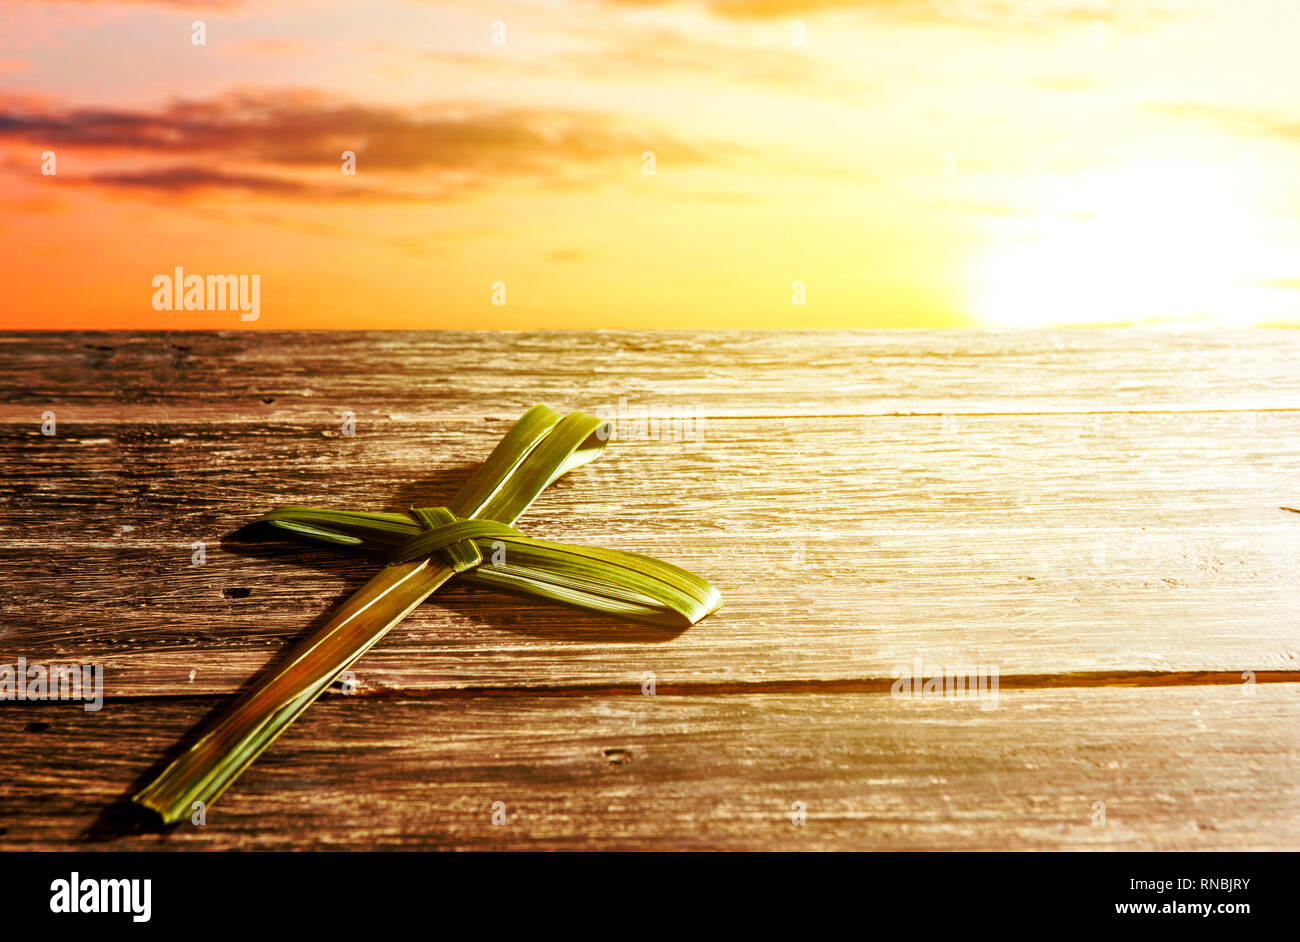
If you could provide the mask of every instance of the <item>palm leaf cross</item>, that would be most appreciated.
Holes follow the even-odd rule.
[[[686,628],[721,607],[721,597],[707,581],[677,566],[639,554],[549,542],[527,537],[511,525],[544,489],[565,473],[598,457],[607,440],[602,419],[578,411],[565,415],[538,404],[523,415],[447,507],[413,508],[408,514],[283,507],[266,514],[258,520],[315,540],[360,550],[389,551],[387,566],[336,610],[326,624],[296,645],[285,660],[265,673],[217,719],[193,745],[131,799],[171,824],[213,803],[280,733],[374,644],[452,576],[506,592],[555,601],[658,626]]]

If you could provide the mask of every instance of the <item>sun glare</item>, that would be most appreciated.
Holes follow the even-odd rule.
[[[1043,183],[1033,204],[1038,212],[1013,224],[977,262],[973,275],[972,314],[983,325],[1021,327],[1094,324],[1247,324],[1267,322],[1280,315],[1281,296],[1267,287],[1277,249],[1267,238],[1269,218],[1252,200],[1246,168],[1153,164],[1112,168]]]

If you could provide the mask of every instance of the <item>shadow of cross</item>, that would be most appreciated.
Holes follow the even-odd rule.
[[[183,753],[131,800],[172,824],[189,815],[198,801],[209,807],[253,760],[342,673],[431,594],[453,576],[507,592],[552,600],[659,626],[686,628],[722,606],[720,595],[707,581],[675,565],[637,554],[530,539],[511,525],[542,491],[563,474],[598,457],[609,435],[601,419],[581,412],[566,415],[537,404],[516,423],[447,507],[412,509],[409,514],[334,511],[302,507],[279,508],[259,519],[280,528],[328,543],[364,550],[389,549],[388,565],[347,600],[322,627],[298,643],[288,658],[262,676]]]

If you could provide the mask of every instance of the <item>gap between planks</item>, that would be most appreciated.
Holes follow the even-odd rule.
[[[1039,690],[1070,688],[1142,688],[1237,685],[1248,681],[1257,684],[1300,684],[1300,671],[1271,670],[1159,671],[1115,671],[1012,674],[998,677],[998,689]],[[563,684],[559,685],[490,686],[484,685],[443,688],[360,688],[349,694],[327,689],[327,696],[345,699],[430,701],[487,697],[520,698],[643,696],[641,688],[634,684]],[[889,692],[896,681],[892,678],[815,678],[798,680],[723,682],[655,682],[655,696],[744,696],[762,694],[868,694]],[[213,693],[197,693],[109,695],[103,700],[117,704],[213,699]]]
[[[698,421],[849,420],[860,419],[966,417],[970,418],[1095,416],[1280,414],[1300,412],[1298,406],[1182,407],[1118,409],[1040,408],[1017,410],[861,410],[849,412],[821,412],[802,410],[762,413],[702,409],[693,414]],[[289,420],[282,411],[263,415],[237,414],[205,414],[198,420],[186,412],[186,406],[125,403],[106,412],[98,405],[80,409],[78,416],[61,422],[62,427],[93,426],[121,426],[138,427],[172,424],[197,424],[210,427],[239,426],[243,425],[297,427],[310,424],[317,417],[327,414],[333,419],[338,409],[297,409]],[[412,415],[402,414],[402,426],[437,425],[481,425],[485,423],[514,422],[519,413],[489,412],[477,415],[445,414]],[[0,425],[28,431],[39,430],[39,423],[33,420],[32,407],[0,406]],[[371,411],[358,414],[364,417],[380,416],[395,422],[391,415]],[[66,411],[77,411],[76,405],[61,406],[51,403]]]

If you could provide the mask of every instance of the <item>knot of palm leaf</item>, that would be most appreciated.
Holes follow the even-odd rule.
[[[458,573],[466,571],[482,564],[485,556],[474,542],[474,538],[505,537],[525,538],[523,534],[511,526],[492,520],[459,518],[446,507],[430,508],[411,508],[408,513],[420,525],[422,532],[397,546],[388,557],[388,564],[398,564],[429,556],[437,551],[448,566]]]
[[[279,507],[259,520],[314,540],[387,554],[390,567],[427,560],[444,566],[462,580],[513,594],[545,599],[655,625],[687,627],[722,606],[721,597],[711,584],[691,572],[661,560],[629,552],[532,539],[510,525],[544,489],[569,470],[593,459],[603,449],[607,436],[600,435],[601,419],[580,412],[565,416],[538,405],[523,417],[447,507],[412,508],[406,513],[340,511],[306,507]]]

